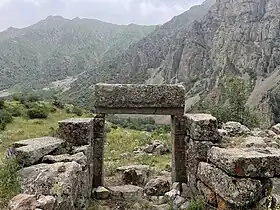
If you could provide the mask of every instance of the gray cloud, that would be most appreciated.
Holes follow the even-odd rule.
[[[20,28],[34,23],[45,18],[50,15],[60,15],[66,18],[73,18],[77,17],[86,18],[94,18],[113,23],[124,24],[134,23],[139,24],[161,24],[171,19],[172,17],[181,13],[188,9],[192,5],[201,3],[204,0],[0,0],[0,12],[1,16],[0,21],[0,30],[3,30],[11,26]]]

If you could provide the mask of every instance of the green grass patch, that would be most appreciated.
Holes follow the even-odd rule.
[[[1,209],[5,208],[9,200],[17,194],[18,194],[20,189],[19,182],[18,172],[17,171],[19,167],[17,163],[14,159],[2,159],[0,162],[1,165],[0,170],[0,209]]]

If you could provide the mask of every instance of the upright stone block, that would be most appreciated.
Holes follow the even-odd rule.
[[[90,145],[92,144],[93,136],[93,128],[94,122],[93,118],[72,118],[74,119],[69,119],[57,122],[59,123],[59,128],[58,133],[59,131],[59,136],[69,143],[70,143],[75,146]]]
[[[187,179],[186,173],[185,162],[185,136],[186,130],[185,117],[183,116],[171,116],[171,123],[172,153],[172,182],[178,182],[185,183]]]
[[[170,115],[181,115],[184,113],[185,99],[185,88],[181,85],[145,85],[123,84],[97,84],[95,87],[95,112],[98,113],[130,114],[147,114]]]
[[[93,154],[93,188],[96,188],[100,186],[103,186],[104,178],[104,154],[105,134],[105,115],[99,115],[94,118],[94,127]]]
[[[210,141],[215,142],[220,140],[221,138],[218,131],[218,126],[217,119],[211,115],[207,114],[185,114],[187,120],[186,120],[188,135],[191,139],[198,141]]]

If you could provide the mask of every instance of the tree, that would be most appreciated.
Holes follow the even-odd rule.
[[[219,102],[216,102],[216,100],[210,100],[203,102],[200,106],[200,110],[208,111],[216,117],[220,122],[235,121],[239,122],[249,127],[259,126],[259,120],[257,116],[246,103],[249,96],[249,87],[245,83],[243,79],[239,77],[232,77],[224,80],[225,81],[221,84],[221,88],[223,93]]]

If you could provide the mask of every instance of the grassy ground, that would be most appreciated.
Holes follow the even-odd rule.
[[[58,126],[58,121],[69,118],[78,117],[77,115],[68,113],[63,109],[58,109],[54,112],[49,114],[48,118],[44,119],[38,119],[30,120],[23,116],[21,117],[14,117],[12,123],[9,123],[4,131],[0,131],[0,165],[2,161],[2,165],[0,171],[0,209],[2,209],[4,204],[18,192],[18,184],[16,181],[16,167],[13,162],[12,164],[2,160],[6,153],[7,149],[11,146],[14,141],[51,135],[55,131]],[[107,138],[105,148],[105,169],[106,175],[111,176],[115,174],[117,167],[126,165],[137,164],[142,164],[149,165],[159,171],[164,170],[171,160],[171,155],[169,154],[161,156],[145,156],[137,158],[133,156],[130,158],[121,158],[121,154],[126,153],[132,153],[136,148],[144,145],[154,140],[159,140],[163,142],[170,148],[170,138],[168,134],[151,133],[118,128],[116,129],[111,129],[111,132],[107,134]],[[89,117],[89,115],[84,115],[81,117]]]

